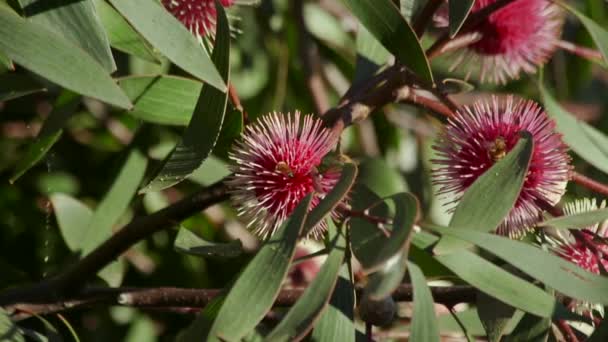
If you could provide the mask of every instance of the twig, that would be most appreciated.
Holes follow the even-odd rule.
[[[249,121],[248,114],[244,109],[242,105],[239,97],[235,87],[234,87],[233,83],[229,83],[228,94],[231,101],[233,105],[238,111],[242,113],[244,122],[246,125]]]
[[[81,260],[58,275],[40,283],[27,287],[12,289],[0,294],[0,306],[27,300],[47,300],[76,291],[84,286],[87,281],[91,279],[104,267],[129,249],[132,245],[156,232],[172,227],[176,223],[214,204],[221,202],[228,198],[227,189],[222,180],[155,213],[142,217],[136,218]]]
[[[86,288],[74,295],[67,295],[60,299],[47,298],[38,300],[26,300],[3,307],[9,312],[12,312],[15,319],[23,319],[35,314],[45,314],[85,308],[101,305],[128,306],[142,308],[169,308],[173,310],[180,308],[203,308],[214,298],[224,291],[220,289],[201,289],[168,287],[146,288],[123,287],[121,288]],[[477,290],[470,286],[457,286],[443,287],[431,286],[431,291],[435,302],[451,306],[460,303],[471,303],[475,301]],[[290,288],[281,290],[275,301],[274,305],[278,307],[285,307],[292,306],[301,296],[306,288]],[[395,301],[406,302],[411,301],[413,297],[413,288],[411,284],[401,284],[393,293],[392,297]],[[357,286],[356,291],[358,296],[362,295],[364,290],[363,286]]]
[[[605,196],[608,196],[608,185],[599,182],[581,174],[575,171],[571,171],[571,180],[580,185]]]
[[[562,40],[559,40],[556,45],[562,49],[580,57],[593,61],[597,62],[602,60],[603,58],[602,54],[599,51],[585,47],[574,44],[574,43]]]
[[[303,13],[303,0],[295,0],[293,9],[296,19],[299,37],[298,38],[299,43],[298,48],[300,55],[300,59],[303,64],[304,73],[306,81],[306,85],[313,100],[315,107],[316,113],[321,114],[325,113],[330,107],[327,92],[321,72],[321,60],[317,45],[315,44],[306,28]]]

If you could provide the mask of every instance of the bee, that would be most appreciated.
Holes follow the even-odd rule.
[[[507,152],[507,147],[505,139],[502,136],[498,136],[495,140],[490,146],[489,148],[489,152],[491,159],[495,162],[500,160],[506,156]]]
[[[291,178],[294,177],[294,173],[293,171],[285,161],[281,161],[277,163],[275,167],[275,170],[282,174]]]

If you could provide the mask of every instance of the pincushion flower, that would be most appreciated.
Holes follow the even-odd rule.
[[[213,35],[215,32],[216,18],[217,14],[214,0],[162,0],[162,5],[200,40],[208,35]],[[238,0],[219,0],[222,6],[227,7],[231,6]]]
[[[557,48],[564,20],[564,11],[557,5],[548,0],[516,0],[494,12],[480,24],[468,31],[461,33],[470,35],[476,41],[460,51],[452,57],[456,60],[452,65],[452,70],[460,66],[466,69],[468,76],[474,71],[482,82],[487,80],[493,83],[505,83],[509,80],[518,78],[521,73],[534,73],[538,67],[545,64]],[[472,15],[498,0],[476,0],[471,11]],[[444,13],[438,23],[447,22],[447,17]]]
[[[231,196],[238,213],[248,222],[248,227],[257,235],[265,239],[271,236],[292,212],[300,201],[310,193],[314,193],[310,208],[314,208],[325,194],[331,190],[340,178],[340,171],[332,166],[322,171],[321,166],[322,160],[335,145],[336,137],[327,129],[322,126],[322,121],[310,115],[303,116],[299,113],[284,115],[276,112],[265,116],[248,126],[242,136],[242,140],[236,143],[230,156],[234,163],[232,170],[234,174],[228,183],[231,188]],[[310,233],[309,237],[320,238],[326,229],[325,224],[319,224]]]
[[[564,193],[569,175],[570,168],[566,145],[562,141],[561,135],[555,132],[555,122],[533,101],[517,99],[512,96],[501,98],[493,96],[490,101],[481,100],[459,111],[449,120],[436,145],[437,159],[432,161],[440,166],[433,170],[434,183],[440,186],[439,194],[453,193],[457,198],[452,202],[457,202],[468,187],[496,162],[504,157],[517,143],[520,131],[528,131],[532,136],[534,146],[528,172],[521,191],[512,210],[497,229],[498,234],[516,237],[523,233],[539,219],[543,206],[556,204]]]

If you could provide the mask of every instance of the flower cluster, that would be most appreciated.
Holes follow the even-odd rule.
[[[521,235],[539,218],[544,206],[556,204],[564,193],[568,179],[570,169],[567,148],[561,139],[561,135],[555,132],[555,124],[536,103],[508,96],[505,100],[494,96],[490,101],[481,100],[459,111],[450,119],[435,148],[438,156],[434,161],[439,167],[433,171],[434,183],[440,186],[439,194],[454,193],[457,197],[456,201],[473,182],[496,162],[504,157],[517,143],[520,131],[527,131],[532,135],[534,147],[528,171],[522,189],[513,209],[498,228],[497,233],[514,237]]]
[[[476,72],[482,82],[488,80],[494,83],[505,83],[511,79],[517,79],[522,72],[533,73],[549,59],[557,48],[564,20],[564,12],[559,6],[548,0],[516,0],[493,13],[480,24],[463,33],[469,35],[476,41],[464,49],[458,51],[451,68],[452,70],[462,65],[467,71],[467,75]],[[475,0],[471,13],[477,13],[498,0]],[[437,20],[443,26],[447,22],[445,14]]]
[[[232,199],[240,215],[246,219],[249,227],[260,237],[268,239],[292,212],[300,201],[310,193],[314,193],[311,205],[311,209],[317,205],[323,196],[335,186],[340,176],[340,170],[331,167],[326,170],[320,168],[322,160],[335,146],[336,138],[329,130],[323,127],[321,120],[309,115],[302,116],[299,112],[285,115],[276,112],[262,117],[255,123],[248,126],[242,137],[241,141],[236,144],[230,157],[234,162],[233,170],[234,174],[229,183],[232,190]],[[320,224],[309,233],[312,238],[320,238],[326,229],[325,224]]]
[[[163,6],[169,11],[198,38],[202,38],[208,35],[213,35],[215,31],[216,19],[217,14],[214,0],[162,0]],[[232,6],[237,0],[220,0],[222,6],[227,7]]]

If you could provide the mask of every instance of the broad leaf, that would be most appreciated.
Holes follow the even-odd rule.
[[[418,13],[418,12],[428,0],[400,0],[400,10],[405,19],[411,24],[413,20]]]
[[[365,288],[364,295],[372,299],[380,300],[390,295],[401,283],[407,269],[407,265],[409,248],[409,242],[401,252],[392,257],[375,273],[370,276]]]
[[[157,1],[145,0],[108,0],[129,22],[143,36],[157,49],[176,65],[203,81],[222,92],[227,90],[225,79],[214,65],[206,52],[193,35]],[[223,35],[221,26],[218,24],[218,39]],[[218,21],[222,20],[218,11]]]
[[[486,332],[489,342],[499,342],[516,310],[511,306],[506,304],[482,292],[477,294],[476,306],[478,314]]]
[[[449,2],[449,25],[450,37],[454,37],[459,31],[466,20],[474,4],[475,0],[454,0]]]
[[[439,330],[437,324],[437,318],[435,312],[435,307],[432,294],[426,282],[424,275],[419,267],[415,263],[408,262],[408,268],[411,281],[413,285],[413,304],[414,304],[412,316],[410,341],[440,341]]]
[[[388,62],[390,54],[374,36],[367,30],[365,26],[360,26],[357,35],[356,41],[357,53],[354,78],[352,83],[355,84],[367,80],[378,71],[379,68]]]
[[[26,16],[32,21],[40,24],[56,32],[67,40],[85,51],[92,57],[110,73],[116,70],[116,65],[110,49],[108,39],[98,17],[93,4],[91,0],[70,1],[60,0],[18,0]]]
[[[60,232],[68,248],[73,252],[80,252],[85,240],[83,239],[86,235],[86,229],[89,225],[93,216],[93,212],[88,206],[66,194],[58,193],[50,195],[50,200],[52,204]]]
[[[13,183],[26,172],[40,161],[58,140],[62,134],[63,128],[67,121],[72,115],[80,102],[80,96],[69,91],[64,90],[56,100],[53,110],[45,120],[41,129],[34,141],[30,145],[19,161],[11,178],[9,183]]]
[[[329,234],[331,243],[330,252],[324,264],[315,277],[312,283],[308,285],[302,295],[281,321],[265,339],[269,341],[287,341],[298,340],[310,330],[314,321],[325,309],[334,289],[344,257],[346,250],[346,242],[343,229],[338,230],[331,219],[327,219]]]
[[[204,240],[186,228],[181,227],[179,230],[176,238],[174,242],[174,247],[177,251],[188,254],[193,255],[206,257],[231,258],[240,256],[243,252],[243,247],[240,240],[235,240],[228,243],[217,243]]]
[[[280,290],[281,285],[286,275],[290,264],[295,252],[296,243],[304,225],[312,195],[308,195],[296,208],[290,217],[272,237],[264,244],[260,250],[239,276],[227,296],[212,326],[207,341],[238,340],[243,337],[255,327],[271,307]]]
[[[563,134],[563,138],[566,144],[577,154],[583,159],[605,173],[608,173],[608,137],[601,132],[586,123],[579,120],[562,108],[555,99],[539,81],[539,88],[541,92],[544,105],[547,112],[556,122],[558,131]]]
[[[391,0],[377,0],[373,1],[363,0],[343,0],[353,13],[377,40],[402,63],[420,77],[430,83],[434,83],[430,66],[423,49],[415,33]]]
[[[186,126],[190,121],[203,85],[201,82],[185,78],[167,75],[160,76],[138,76],[126,77],[119,80],[119,84],[124,91],[134,104],[134,108],[126,113],[144,121],[166,125],[179,125]]]
[[[316,324],[312,333],[311,340],[317,342],[334,341],[355,342],[356,333],[354,321],[354,308],[355,304],[354,287],[352,283],[349,270],[348,265],[343,264],[340,271],[338,280],[328,306]]]
[[[464,228],[481,231],[490,231],[496,229],[512,209],[519,195],[525,180],[532,155],[534,145],[531,134],[527,132],[521,132],[521,136],[518,142],[506,156],[495,164],[483,174],[466,190],[459,203],[450,222],[450,227],[454,229]],[[438,254],[442,254],[464,246],[461,241],[448,238],[442,238],[433,251]]]
[[[141,192],[158,191],[172,186],[182,181],[198,168],[211,152],[219,136],[225,115],[228,94],[211,87],[207,84],[201,90],[191,121],[182,136],[181,140],[165,160],[151,182],[141,190]],[[229,26],[224,9],[216,0],[216,6],[218,14],[216,40],[212,58],[224,80],[228,83],[230,66],[229,62],[230,36]]]
[[[566,295],[594,303],[608,304],[608,277],[598,275],[587,271],[559,257],[528,244],[491,234],[462,229],[456,230],[449,228],[432,227],[443,234],[451,236],[468,241],[497,256],[529,275],[544,283],[548,286]]]
[[[551,330],[551,319],[539,317],[528,313],[526,313],[510,334],[504,337],[503,342],[546,342]]]
[[[552,218],[545,221],[539,224],[540,226],[551,227],[558,229],[582,229],[603,221],[608,220],[608,208],[603,208],[605,209],[601,209],[565,216],[561,216]]]
[[[0,6],[0,50],[16,63],[49,80],[75,92],[98,99],[122,108],[130,108],[131,104],[129,100],[103,67],[96,62],[92,57],[57,34],[48,30],[46,26],[36,23],[29,22],[21,18],[5,6]]]
[[[94,0],[94,5],[108,36],[111,46],[116,49],[154,63],[159,63],[158,56],[140,34],[135,31],[123,17],[104,0]]]

